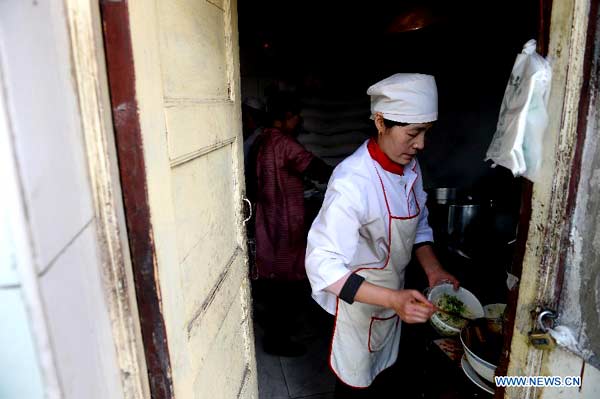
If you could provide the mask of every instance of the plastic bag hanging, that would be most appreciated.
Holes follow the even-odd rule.
[[[494,164],[503,166],[511,170],[514,176],[523,176],[535,182],[542,162],[543,137],[548,121],[547,108],[551,79],[551,66],[548,60],[535,52],[536,40],[530,40],[524,45],[523,50],[517,57],[505,92],[495,133],[486,154],[486,160],[492,160]]]

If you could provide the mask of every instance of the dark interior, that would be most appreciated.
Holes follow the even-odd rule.
[[[277,87],[296,91],[305,102],[306,109],[313,107],[316,99],[334,113],[333,119],[344,123],[344,109],[357,110],[352,115],[365,135],[370,131],[369,100],[365,90],[372,84],[396,72],[417,72],[435,75],[439,96],[439,119],[428,134],[425,150],[419,156],[426,190],[450,186],[457,189],[456,203],[479,205],[479,212],[458,238],[450,235],[447,228],[448,204],[436,203],[430,193],[430,223],[434,229],[436,251],[444,266],[461,280],[462,285],[476,295],[482,304],[507,302],[506,274],[511,268],[521,197],[521,181],[502,167],[492,168],[490,162],[484,162],[485,154],[494,133],[504,92],[515,58],[527,40],[538,37],[538,2],[509,0],[503,2],[387,1],[349,2],[305,0],[278,1],[274,0],[255,1],[239,0],[238,5],[242,85],[242,96],[265,98]],[[467,381],[461,370],[431,344],[436,335],[429,325],[404,326],[400,359],[413,359],[401,370],[418,383],[400,386],[401,391],[415,391],[415,397],[475,397],[489,395]],[[420,268],[411,264],[408,269],[406,285],[422,291],[426,286],[426,279]],[[310,222],[318,210],[322,196],[307,197],[307,212]],[[308,125],[300,136],[311,133]],[[342,159],[331,159],[333,166]],[[431,377],[440,382],[431,385]]]

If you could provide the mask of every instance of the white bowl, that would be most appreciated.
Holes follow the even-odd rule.
[[[456,297],[465,304],[465,316],[472,318],[484,317],[484,311],[482,306],[478,299],[469,291],[461,287],[456,292],[454,289],[452,284],[447,283],[443,283],[428,290],[427,299],[435,305],[442,295],[447,294]],[[444,336],[455,336],[459,334],[461,330],[458,328],[444,321],[437,311],[430,319],[430,322],[437,332]]]
[[[478,375],[490,382],[495,384],[494,377],[496,366],[484,360],[473,353],[468,347],[465,343],[463,339],[462,334],[460,334],[460,340],[465,352],[466,357],[468,362]]]
[[[470,364],[467,358],[467,354],[463,354],[463,356],[461,359],[461,366],[464,372],[471,381],[476,385],[490,394],[494,394],[495,390],[495,385],[489,384],[489,382],[482,379],[473,368]]]

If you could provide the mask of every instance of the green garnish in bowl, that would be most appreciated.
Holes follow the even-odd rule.
[[[469,316],[464,314],[466,309],[465,304],[461,300],[454,296],[447,294],[443,294],[436,302],[436,306],[446,312],[467,317]],[[466,325],[466,320],[445,313],[437,312],[437,314],[441,321],[450,325],[453,327],[460,329]]]

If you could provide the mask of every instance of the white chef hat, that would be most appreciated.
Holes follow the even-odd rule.
[[[431,122],[437,120],[438,103],[437,94],[437,89],[434,77],[430,75],[406,73],[397,73],[373,85],[367,90],[367,94],[371,96],[371,119],[374,119],[375,112],[381,112],[386,119],[398,122],[409,123],[422,123]]]

